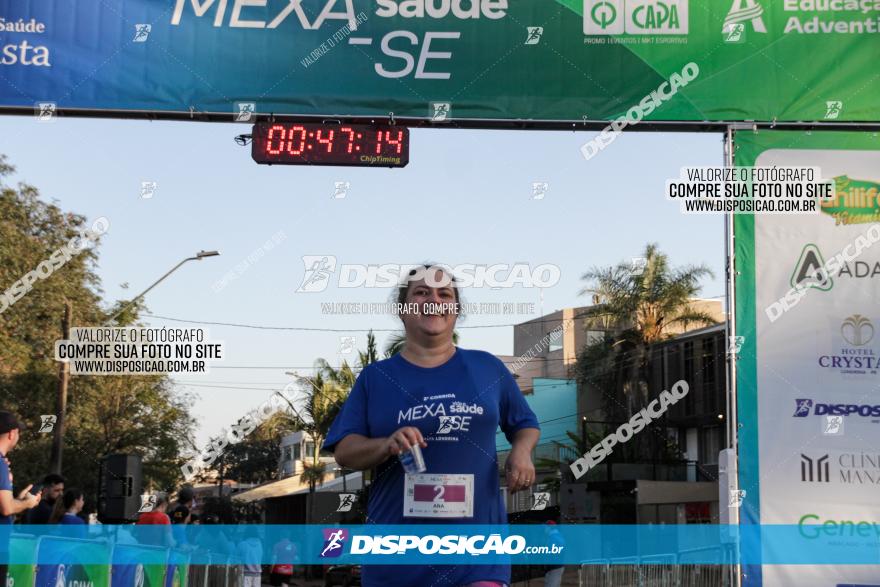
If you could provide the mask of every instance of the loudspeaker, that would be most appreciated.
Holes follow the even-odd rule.
[[[98,488],[98,518],[101,523],[127,523],[136,521],[141,504],[142,482],[142,463],[140,455],[132,454],[112,454],[104,457],[101,461]]]

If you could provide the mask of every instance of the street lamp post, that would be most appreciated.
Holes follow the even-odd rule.
[[[345,468],[339,466],[334,469],[342,474],[343,482],[343,492],[347,494],[347,484]]]
[[[174,272],[184,264],[189,261],[196,260],[201,260],[208,257],[218,256],[221,254],[217,251],[198,251],[195,256],[186,258],[181,261],[162,276],[117,312],[104,323],[108,325],[126,310],[147,294],[151,290]]]
[[[60,474],[61,470],[63,454],[66,405],[67,401],[67,390],[69,378],[69,369],[64,362],[59,370],[59,381],[56,398],[56,419],[51,454],[50,470]],[[106,321],[104,325],[108,326],[120,315],[185,263],[192,260],[201,260],[207,257],[220,256],[219,251],[199,251],[195,256],[186,258],[180,262],[122,308]],[[63,328],[65,338],[70,336],[68,332],[70,324],[72,310],[68,301]]]

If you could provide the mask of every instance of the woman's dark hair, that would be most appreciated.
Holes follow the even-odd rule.
[[[66,489],[61,499],[56,500],[53,511],[49,519],[49,523],[58,523],[65,514],[74,504],[78,500],[82,498],[84,494],[80,489],[73,487]]]

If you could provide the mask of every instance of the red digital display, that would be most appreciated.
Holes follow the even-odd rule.
[[[409,163],[409,133],[407,127],[393,126],[355,125],[312,123],[282,123],[260,122],[253,127],[252,138],[252,159],[261,164],[363,166],[372,167],[404,167]]]

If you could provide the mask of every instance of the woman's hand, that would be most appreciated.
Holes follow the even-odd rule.
[[[386,448],[388,456],[395,456],[407,451],[413,446],[417,444],[423,448],[428,447],[419,429],[411,426],[407,426],[399,429],[386,439]]]
[[[514,447],[509,454],[506,463],[506,475],[508,490],[513,492],[528,488],[535,482],[535,469],[531,459],[531,451]]]

